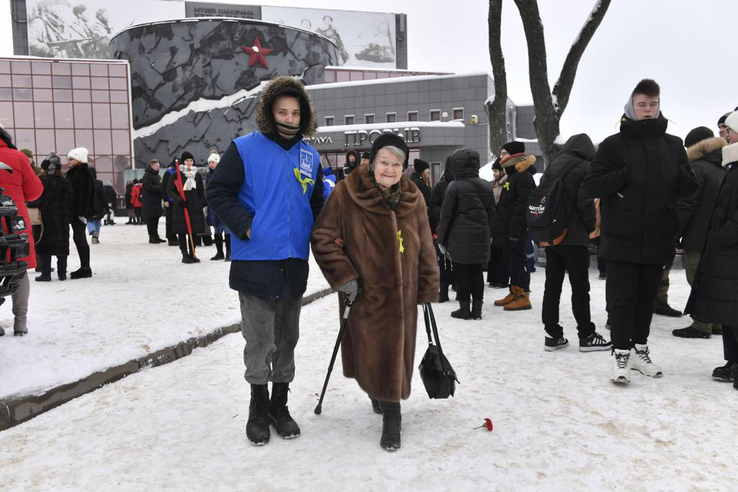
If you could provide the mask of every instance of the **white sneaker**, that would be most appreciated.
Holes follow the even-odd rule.
[[[632,349],[631,356],[631,369],[636,370],[649,377],[658,378],[664,376],[661,368],[652,362],[649,355],[649,349],[647,345],[634,344],[636,346]]]
[[[630,359],[631,359],[629,350],[613,349],[613,364],[611,378],[610,378],[613,383],[624,384],[628,384],[630,381],[630,372],[631,366]]]

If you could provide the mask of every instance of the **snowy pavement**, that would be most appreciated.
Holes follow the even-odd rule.
[[[99,244],[90,245],[93,278],[59,281],[54,272],[50,283],[34,282],[37,272],[31,272],[31,289],[28,320],[29,334],[24,337],[13,337],[11,299],[0,307],[0,325],[6,329],[6,335],[0,338],[0,399],[25,394],[37,394],[60,385],[77,381],[94,373],[142,357],[191,338],[208,334],[218,328],[231,325],[241,320],[237,293],[228,287],[229,262],[208,260],[215,254],[215,246],[197,248],[200,264],[184,265],[177,247],[149,244],[145,226],[122,225],[126,218],[118,217],[116,226],[103,226]],[[313,261],[306,295],[329,287]],[[76,249],[70,239],[69,272],[80,267]],[[165,222],[162,218],[159,229],[163,236]]]
[[[451,320],[455,302],[435,306],[443,345],[461,380],[454,399],[433,402],[426,397],[416,370],[412,395],[403,405],[403,447],[396,453],[386,453],[378,446],[382,418],[372,413],[370,402],[353,381],[342,378],[338,361],[320,417],[313,413],[338,328],[337,301],[333,295],[302,308],[301,337],[296,353],[297,373],[290,398],[290,410],[303,429],[300,439],[285,442],[274,435],[267,447],[251,447],[243,431],[248,413],[248,387],[242,378],[242,337],[235,333],[168,365],[142,371],[0,433],[0,482],[5,490],[355,490],[664,490],[736,491],[738,462],[735,444],[738,433],[738,390],[710,379],[712,368],[723,364],[721,339],[687,340],[672,337],[671,329],[686,326],[688,321],[655,316],[650,343],[654,361],[662,366],[665,377],[651,380],[635,373],[628,388],[609,383],[610,357],[607,352],[578,353],[567,286],[562,301],[562,319],[571,347],[553,353],[543,352],[544,335],[540,322],[543,270],[533,275],[533,310],[508,314],[490,304],[503,293],[487,288],[483,321]],[[599,327],[604,326],[604,285],[592,270],[593,319]],[[671,305],[682,307],[689,293],[682,269],[672,271]],[[193,305],[179,311],[183,319],[216,321]],[[420,328],[416,367],[425,348],[424,333]],[[494,430],[475,429],[487,417],[494,421]]]

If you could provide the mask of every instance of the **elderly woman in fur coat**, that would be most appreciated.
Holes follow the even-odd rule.
[[[409,398],[414,361],[417,321],[417,305],[436,301],[438,296],[439,273],[422,194],[408,178],[402,176],[403,166],[407,165],[408,149],[403,139],[393,134],[384,134],[376,139],[372,147],[369,164],[362,165],[337,185],[318,219],[312,234],[312,248],[317,262],[332,287],[338,290],[341,301],[347,299],[353,303],[342,342],[343,373],[346,377],[354,378],[371,399],[375,413],[383,413],[383,428],[380,444],[385,450],[393,451],[399,448],[401,423],[400,400]]]

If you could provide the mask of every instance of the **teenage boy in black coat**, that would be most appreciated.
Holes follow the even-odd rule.
[[[660,88],[654,80],[644,79],[635,87],[626,104],[619,133],[609,137],[601,143],[585,182],[592,195],[600,198],[602,238],[600,248],[602,256],[607,262],[607,284],[614,359],[611,380],[616,383],[630,383],[630,367],[650,377],[662,377],[662,370],[651,361],[647,344],[659,283],[665,266],[673,260],[678,229],[677,200],[692,194],[697,185],[688,163],[681,139],[666,133],[668,121],[660,112]]]

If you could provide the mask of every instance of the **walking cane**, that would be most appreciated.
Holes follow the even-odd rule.
[[[319,401],[314,411],[315,415],[320,415],[322,411],[322,404],[327,388],[328,384],[334,365],[337,354],[347,322],[352,302],[348,301],[348,296],[345,303],[346,306],[339,330],[336,342],[333,351],[325,381],[319,399]]]

